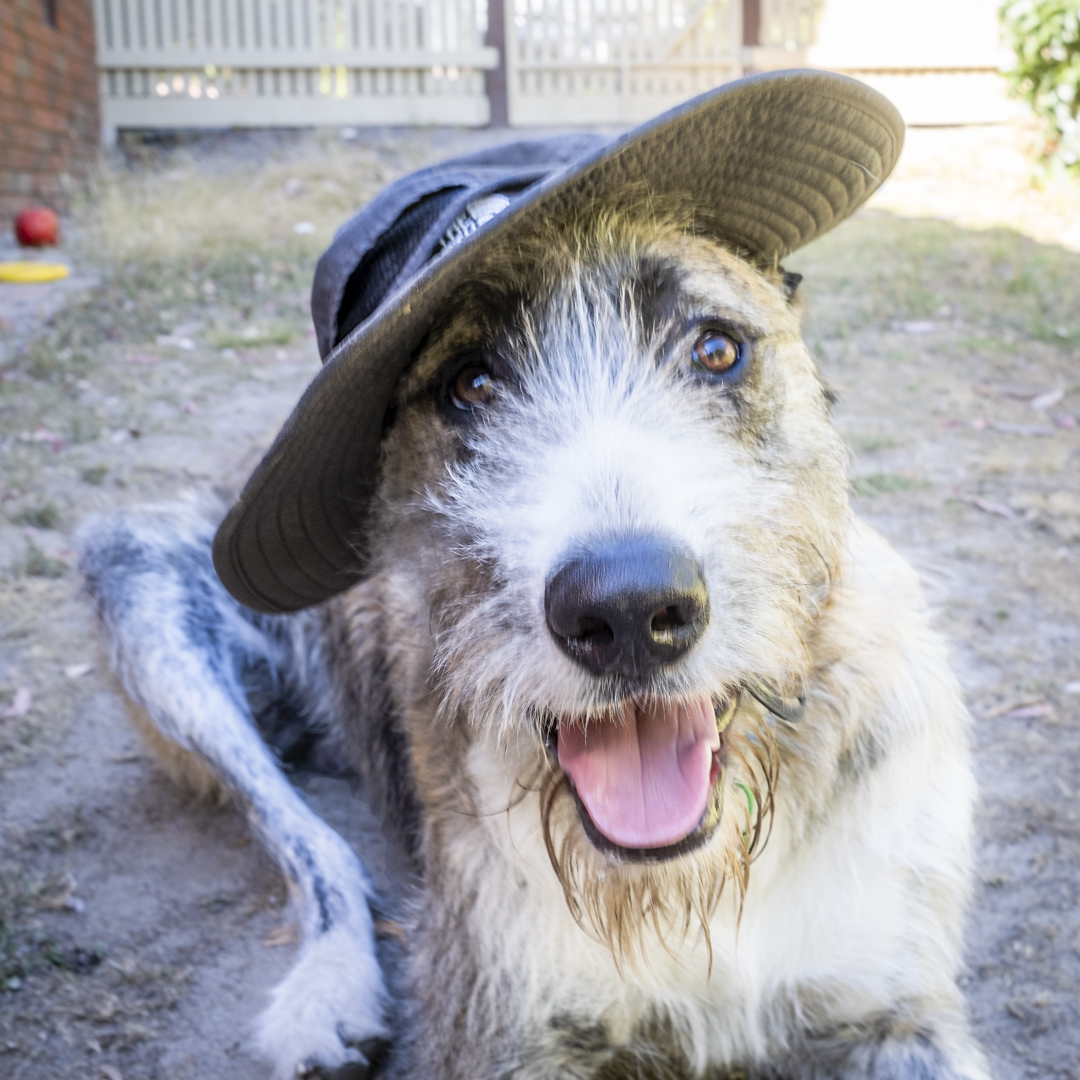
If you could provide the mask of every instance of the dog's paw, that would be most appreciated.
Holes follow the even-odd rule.
[[[385,984],[372,947],[342,931],[334,931],[305,946],[294,969],[272,993],[271,1003],[259,1019],[255,1042],[260,1053],[274,1066],[275,1080],[289,1080],[298,1075],[318,1071],[325,1074],[343,1066],[368,1064],[372,1047],[384,1043],[389,1034],[384,1020]]]
[[[317,1067],[307,1070],[304,1074],[304,1080],[372,1080],[380,1074],[391,1045],[384,1040],[370,1038],[357,1048],[366,1060],[362,1062],[349,1062],[342,1066],[332,1069]]]

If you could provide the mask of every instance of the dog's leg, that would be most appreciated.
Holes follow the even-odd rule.
[[[786,1061],[761,1073],[760,1080],[990,1080],[990,1073],[983,1054],[972,1038],[959,1003],[948,1005],[929,1003],[923,1008],[914,1005],[885,1014],[873,1016],[823,1034],[808,1035]]]
[[[203,759],[243,805],[251,823],[296,888],[302,936],[301,956],[287,978],[273,991],[271,1003],[258,1024],[257,1043],[281,1079],[313,1066],[332,1067],[365,1060],[363,1049],[386,1037],[384,977],[376,960],[368,875],[347,843],[312,812],[286,780],[253,724],[240,673],[257,662],[286,678],[310,678],[308,650],[304,647],[302,617],[267,619],[242,610],[219,585],[209,558],[210,525],[196,513],[181,508],[92,519],[79,531],[80,567],[112,641],[113,659],[128,691],[166,737]]]

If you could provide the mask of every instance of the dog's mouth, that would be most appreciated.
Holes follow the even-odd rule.
[[[723,773],[723,732],[735,711],[737,697],[721,700],[702,696],[683,702],[628,703],[608,718],[584,722],[572,717],[552,718],[545,728],[547,746],[570,781],[585,831],[593,845],[605,853],[632,861],[661,861],[700,847],[709,839],[720,817],[717,793]]]

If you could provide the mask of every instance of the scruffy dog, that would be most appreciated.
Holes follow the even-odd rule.
[[[210,565],[214,525],[192,508],[148,509],[89,521],[81,535],[81,566],[112,639],[117,666],[166,762],[195,783],[225,783],[296,886],[304,946],[260,1023],[258,1042],[279,1076],[366,1060],[375,1040],[392,1040],[385,1073],[396,1078],[673,1078],[743,1076],[797,1080],[986,1080],[955,981],[970,874],[971,779],[965,710],[911,569],[848,508],[847,458],[800,330],[793,276],[700,228],[698,206],[636,193],[570,216],[537,214],[509,230],[486,227],[473,200],[455,227],[492,237],[425,322],[422,340],[399,364],[379,429],[377,485],[365,511],[359,580],[317,606],[291,614],[259,614],[233,600]],[[351,848],[305,807],[266,746],[346,760],[417,867],[418,885],[408,914],[405,989],[391,1001],[375,955],[370,882]]]

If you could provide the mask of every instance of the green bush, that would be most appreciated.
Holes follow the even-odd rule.
[[[1004,41],[1015,53],[1015,62],[1008,74],[1014,94],[1026,100],[1048,127],[1044,154],[1072,169],[1080,169],[1080,26],[1080,0],[1015,0],[1004,4],[1000,10]]]

